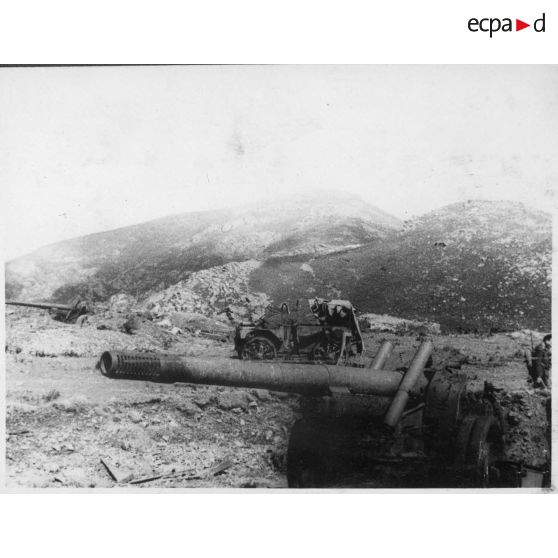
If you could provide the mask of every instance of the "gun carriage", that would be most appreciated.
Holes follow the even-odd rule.
[[[469,392],[463,378],[441,379],[429,365],[433,344],[427,340],[420,345],[408,366],[400,370],[384,369],[393,347],[386,340],[368,367],[343,366],[324,362],[305,363],[281,361],[277,359],[254,361],[238,359],[209,359],[107,351],[100,358],[100,371],[108,378],[170,383],[179,382],[274,390],[303,395],[304,417],[296,422],[291,431],[287,459],[288,487],[299,488],[334,487],[467,487],[517,486],[517,471],[511,470],[503,459],[503,428],[498,406],[487,389],[482,394]]]

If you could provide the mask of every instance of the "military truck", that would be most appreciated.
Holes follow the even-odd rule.
[[[364,349],[361,332],[353,305],[347,300],[327,300],[318,298],[297,301],[291,309],[287,303],[283,303],[279,308],[271,306],[267,308],[263,316],[252,322],[238,324],[235,331],[234,346],[239,358],[247,360],[295,360],[337,363],[355,358],[362,354]]]

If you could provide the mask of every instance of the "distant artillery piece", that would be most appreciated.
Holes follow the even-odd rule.
[[[89,303],[78,298],[72,305],[67,305],[43,302],[31,302],[7,300],[5,305],[21,306],[48,310],[53,319],[66,323],[77,323],[81,325],[85,319],[86,315],[91,313],[91,307]]]

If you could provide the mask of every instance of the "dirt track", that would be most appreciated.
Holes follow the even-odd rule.
[[[114,329],[98,330],[99,318],[82,327],[54,322],[47,316],[23,311],[7,316],[7,488],[114,487],[213,487],[217,488],[286,487],[285,456],[289,429],[298,416],[299,402],[297,397],[261,391],[185,385],[159,385],[142,382],[119,382],[102,377],[95,365],[101,350],[145,348],[175,353],[227,358],[232,354],[229,345],[186,335],[159,334],[155,325],[143,323],[136,336],[118,332],[115,322],[104,321]],[[509,422],[508,458],[534,466],[544,466],[548,458],[546,410],[546,394],[531,389],[519,351],[530,343],[524,334],[502,335],[486,338],[467,336],[435,336],[434,366],[442,370],[448,366],[461,369],[480,390],[485,379],[505,390],[502,395]],[[370,354],[374,353],[382,339],[389,338],[397,346],[387,367],[396,367],[408,361],[419,341],[416,337],[367,333],[365,342]],[[134,485],[129,481],[184,470],[186,475]],[[229,467],[219,475],[212,476],[210,468],[229,459]],[[119,482],[112,479],[100,459],[107,463]]]

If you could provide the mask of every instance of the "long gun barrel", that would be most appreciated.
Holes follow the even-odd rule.
[[[65,311],[71,311],[75,307],[71,306],[53,303],[35,302],[29,302],[8,300],[4,304],[9,305],[28,307],[43,309],[53,309]]]
[[[394,395],[400,386],[403,376],[402,372],[318,364],[305,364],[268,361],[259,362],[230,359],[204,359],[174,356],[160,356],[143,353],[107,351],[101,355],[100,365],[101,373],[110,378],[140,380],[161,383],[173,383],[178,382],[264,389],[309,395],[324,396],[340,393],[368,395]]]

